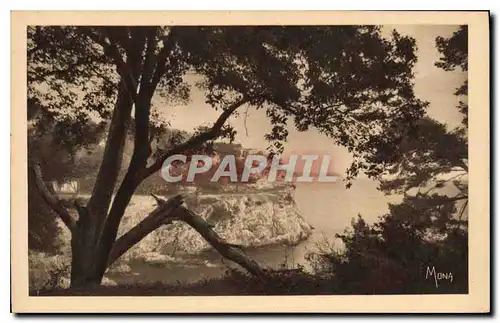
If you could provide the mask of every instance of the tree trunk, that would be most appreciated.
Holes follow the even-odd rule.
[[[79,218],[72,233],[71,246],[72,252],[70,288],[81,287],[86,287],[94,285],[100,285],[103,276],[97,273],[95,265],[95,256],[98,251],[97,248],[97,244],[94,235],[93,224],[87,208],[77,206],[79,214]]]
[[[95,225],[91,228],[93,232],[95,243],[98,241],[104,224],[115,187],[122,164],[123,154],[123,149],[125,144],[127,125],[131,118],[131,114],[133,103],[125,88],[125,82],[122,80],[119,85],[116,102],[111,121],[102,160],[87,208],[93,214]]]
[[[100,285],[103,275],[98,275],[93,268],[94,267],[92,253],[93,248],[90,248],[85,242],[78,238],[78,236],[73,236],[71,243],[72,250],[71,273],[70,288],[86,287],[96,285]]]

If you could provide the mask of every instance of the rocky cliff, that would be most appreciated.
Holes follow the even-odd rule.
[[[214,230],[228,242],[252,248],[275,244],[293,245],[308,238],[312,232],[312,228],[304,219],[300,213],[290,193],[281,189],[280,191],[248,194],[222,194],[191,196],[186,199],[187,208],[201,215],[206,221],[214,226]],[[122,260],[156,258],[163,256],[170,257],[177,257],[183,254],[192,254],[204,251],[210,248],[204,239],[194,230],[184,223],[180,222],[175,222],[158,229],[149,235],[125,254]],[[147,196],[137,196],[132,201],[120,226],[119,234],[123,234],[135,225],[155,207],[154,198]]]

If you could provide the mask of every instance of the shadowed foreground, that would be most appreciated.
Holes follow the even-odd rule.
[[[270,278],[267,282],[236,270],[228,270],[226,276],[218,279],[203,280],[189,284],[168,284],[156,283],[152,284],[107,286],[99,286],[83,288],[61,289],[42,291],[37,295],[30,296],[203,296],[266,295],[316,295],[383,294],[461,294],[467,292],[463,285],[444,285],[437,289],[432,287],[432,282],[421,284],[419,290],[398,290],[393,286],[388,285],[384,290],[361,290],[354,293],[343,290],[336,281],[330,277],[323,277],[310,274],[299,269],[275,271],[269,274]]]

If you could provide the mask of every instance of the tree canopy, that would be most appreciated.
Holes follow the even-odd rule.
[[[195,73],[203,77],[197,86],[204,90],[207,102],[215,109],[224,109],[232,103],[239,106],[245,103],[265,110],[273,124],[273,130],[265,136],[280,149],[287,136],[286,121],[291,118],[300,131],[312,126],[331,137],[335,143],[347,146],[356,158],[350,173],[354,177],[360,169],[374,175],[379,171],[376,149],[390,154],[395,142],[401,141],[409,124],[423,114],[424,103],[418,100],[413,93],[412,69],[416,60],[414,39],[394,33],[388,38],[383,38],[379,27],[363,26],[285,27],[281,26],[256,27],[33,27],[28,30],[29,99],[47,108],[58,118],[71,125],[76,136],[65,135],[66,140],[87,140],[81,128],[91,119],[109,121],[121,78],[125,90],[135,96],[138,88],[143,90],[147,102],[158,97],[167,97],[173,100],[188,100],[190,87],[186,80],[186,73]],[[153,104],[146,112],[157,112],[163,107]],[[149,119],[158,117],[150,114]],[[152,124],[157,120],[148,120]]]

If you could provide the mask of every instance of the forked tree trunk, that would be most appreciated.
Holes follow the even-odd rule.
[[[133,228],[116,240],[108,258],[108,267],[112,264],[123,254],[149,234],[163,225],[176,221],[183,221],[194,229],[215,249],[225,258],[239,265],[253,275],[263,280],[269,279],[268,272],[260,266],[257,262],[250,258],[243,252],[242,247],[228,242],[223,239],[213,230],[213,226],[205,221],[202,217],[190,211],[182,205],[183,197],[178,195],[168,200],[161,199],[153,195],[158,203],[157,208],[148,215]],[[87,214],[87,208],[79,207],[79,219],[73,229],[71,247],[72,247],[71,288],[85,288],[100,285],[104,274],[96,266],[96,260],[103,251],[94,241],[92,217]]]

